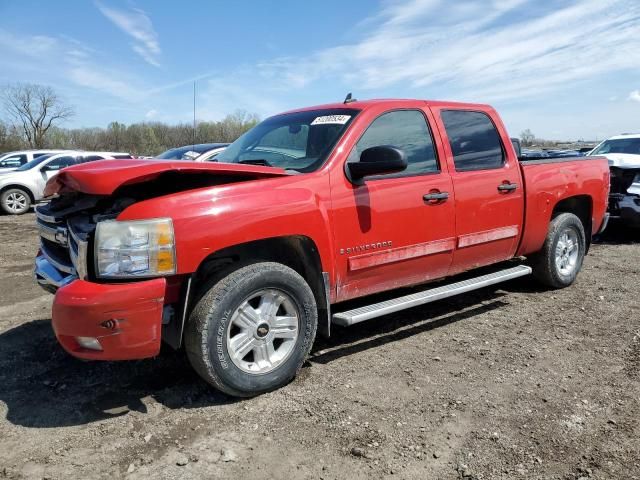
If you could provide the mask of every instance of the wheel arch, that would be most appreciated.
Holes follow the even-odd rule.
[[[577,195],[561,199],[554,207],[552,213],[552,219],[562,213],[571,213],[577,216],[583,224],[586,240],[586,253],[590,248],[592,236],[593,212],[593,198],[589,195]]]
[[[31,203],[34,204],[36,200],[35,201],[35,196],[32,190],[28,187],[26,185],[14,183],[11,183],[4,186],[0,187],[0,195],[1,195],[6,191],[15,188],[15,189],[19,189],[24,191],[29,195]]]
[[[320,333],[328,335],[329,308],[328,294],[320,254],[314,240],[304,235],[288,235],[290,236],[274,237],[251,241],[224,248],[208,255],[200,264],[197,270],[192,274],[192,294],[188,304],[193,307],[210,287],[232,271],[251,263],[270,261],[280,263],[291,268],[304,278],[313,292],[319,312],[319,322],[318,326]]]

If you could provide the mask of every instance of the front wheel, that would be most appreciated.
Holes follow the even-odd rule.
[[[542,250],[533,256],[532,260],[533,274],[544,285],[554,288],[563,288],[573,284],[582,266],[586,248],[586,240],[584,227],[581,221],[576,215],[569,213],[561,213],[551,220],[549,230]]]
[[[281,264],[269,262],[264,262],[243,267],[229,274],[208,290],[195,306],[185,332],[185,345],[190,362],[202,378],[220,390],[233,396],[248,397],[279,388],[293,379],[303,364],[311,348],[317,330],[317,309],[313,293],[303,278],[295,271]]]
[[[31,200],[29,194],[23,190],[18,188],[11,188],[4,191],[0,196],[0,205],[5,213],[15,215],[20,215],[26,213],[29,209],[31,205]]]

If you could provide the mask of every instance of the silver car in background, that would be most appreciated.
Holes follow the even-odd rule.
[[[64,168],[81,163],[104,159],[128,159],[133,158],[129,153],[106,152],[64,151],[66,152],[40,156],[11,171],[0,173],[0,209],[8,214],[17,215],[26,213],[32,205],[42,199],[45,186],[48,180]]]
[[[17,169],[23,165],[43,155],[50,155],[56,153],[62,153],[67,150],[44,149],[39,150],[28,150],[8,152],[0,154],[0,173]]]

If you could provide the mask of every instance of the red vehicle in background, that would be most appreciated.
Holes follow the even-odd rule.
[[[296,110],[269,118],[238,139],[217,157],[218,163],[128,161],[95,162],[66,169],[46,186],[52,202],[36,209],[42,247],[36,259],[35,279],[47,290],[55,293],[52,320],[57,339],[70,354],[85,359],[121,360],[157,356],[162,339],[176,348],[185,346],[192,365],[206,381],[230,395],[251,396],[280,387],[293,379],[310,351],[317,331],[329,336],[331,324],[345,326],[531,273],[545,285],[559,289],[573,284],[594,234],[605,227],[610,172],[605,158],[589,157],[519,161],[499,115],[487,105],[411,100],[376,100],[339,103]],[[369,295],[444,279],[481,267],[483,271],[382,301]]]

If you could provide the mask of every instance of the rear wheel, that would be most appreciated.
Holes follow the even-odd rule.
[[[540,282],[553,288],[563,288],[573,284],[582,266],[586,248],[586,238],[583,224],[576,215],[569,213],[561,213],[551,220],[549,230],[542,250],[532,257],[533,274]]]
[[[253,264],[236,270],[223,278],[206,292],[196,305],[190,317],[185,334],[185,344],[190,362],[203,379],[225,393],[235,396],[248,397],[279,388],[289,382],[302,366],[311,348],[317,328],[317,310],[313,293],[303,278],[293,270],[281,264],[266,262]]]
[[[29,209],[31,205],[31,200],[29,194],[24,190],[17,188],[11,188],[1,193],[0,198],[0,206],[5,213],[15,215],[20,215],[26,213]]]

